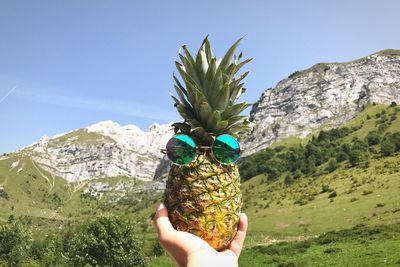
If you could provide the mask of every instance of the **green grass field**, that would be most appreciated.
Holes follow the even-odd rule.
[[[351,229],[329,232],[316,238],[311,238],[304,241],[283,242],[267,246],[263,245],[258,245],[245,248],[242,252],[239,261],[239,266],[246,267],[279,266],[357,266],[361,267],[390,266],[396,266],[400,265],[400,252],[398,248],[400,247],[400,224],[395,224],[371,227],[359,226]],[[149,266],[155,267],[176,266],[165,254],[164,256],[153,258]]]
[[[338,168],[330,173],[323,173],[310,177],[303,176],[289,185],[284,184],[284,175],[271,183],[263,173],[242,183],[243,203],[243,211],[249,216],[249,230],[244,250],[240,259],[240,266],[393,266],[400,265],[400,154],[396,153],[385,157],[370,157],[366,165],[349,166],[347,161],[340,163]],[[84,221],[101,214],[112,213],[127,217],[137,224],[145,242],[145,249],[149,258],[150,266],[175,266],[166,255],[157,257],[151,255],[152,247],[157,241],[150,219],[155,203],[161,200],[162,192],[129,191],[126,198],[118,199],[113,191],[105,194],[100,200],[83,194],[89,183],[104,182],[112,186],[119,184],[132,184],[137,187],[146,186],[144,182],[125,177],[114,177],[95,180],[78,184],[69,184],[64,180],[45,171],[21,152],[0,158],[0,223],[5,222],[10,215],[27,217],[30,221],[35,238],[41,238],[46,233],[64,228],[71,224]],[[354,137],[363,138],[372,130],[376,129],[382,116],[391,118],[400,113],[399,108],[380,105],[371,105],[344,126],[358,128],[342,139],[342,143],[351,143]],[[303,140],[292,138],[278,142],[275,146],[283,145],[288,147],[306,143],[313,137],[311,135]],[[385,132],[400,132],[400,116],[392,120]]]

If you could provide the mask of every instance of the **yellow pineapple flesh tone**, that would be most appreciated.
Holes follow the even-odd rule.
[[[238,169],[236,165],[217,165],[206,156],[201,155],[190,166],[184,166],[172,165],[169,175],[165,193],[165,203],[168,208],[169,216],[171,221],[177,230],[189,232],[199,236],[217,250],[224,250],[230,243],[236,233],[237,225],[238,227],[241,203],[240,180]]]

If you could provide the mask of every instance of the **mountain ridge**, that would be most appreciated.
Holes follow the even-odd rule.
[[[336,127],[355,117],[367,104],[378,103],[390,104],[392,102],[400,102],[400,50],[384,50],[354,61],[339,63],[319,63],[306,70],[295,72],[281,81],[273,88],[267,89],[253,106],[250,115],[254,130],[244,144],[246,156],[267,147],[274,142],[293,136],[302,138],[321,127],[330,128]]]
[[[273,88],[266,90],[252,108],[250,115],[254,131],[243,142],[244,157],[259,151],[275,142],[292,136],[302,138],[319,129],[337,127],[353,118],[367,105],[375,102],[380,103],[400,102],[400,50],[386,49],[353,61],[338,63],[318,63],[307,69],[295,72],[281,81]],[[167,159],[159,152],[173,134],[171,123],[161,125],[156,123],[152,124],[147,132],[132,124],[123,125],[107,120],[50,137],[43,137],[38,141],[17,151],[29,156],[44,169],[70,182],[87,180],[100,177],[125,176],[149,181],[154,179],[162,180],[168,169]]]
[[[117,123],[110,121],[103,121],[84,128],[75,129],[69,132],[51,137],[44,137],[37,142],[22,149],[19,152],[30,157],[42,167],[46,170],[70,182],[79,181],[102,177],[111,177],[120,175],[145,180],[153,180],[158,163],[164,156],[160,153],[160,149],[172,135],[172,129],[171,124],[163,124],[165,125],[154,124],[150,127],[148,132],[143,131],[138,127],[134,125],[129,125],[121,126]]]

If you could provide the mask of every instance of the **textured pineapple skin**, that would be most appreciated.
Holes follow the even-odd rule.
[[[196,235],[203,239],[215,249],[221,251],[227,248],[236,234],[239,222],[239,218],[241,207],[240,177],[237,165],[221,165],[215,162],[208,156],[200,154],[194,162],[186,166],[171,165],[164,196],[164,202],[168,210],[170,220],[176,230],[189,232]]]

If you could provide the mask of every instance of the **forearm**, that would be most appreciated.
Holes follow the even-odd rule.
[[[238,266],[238,262],[237,258],[234,254],[226,253],[220,254],[222,253],[214,252],[216,253],[208,254],[196,253],[188,258],[188,265],[183,267],[206,267],[210,266],[229,267],[236,267]]]

